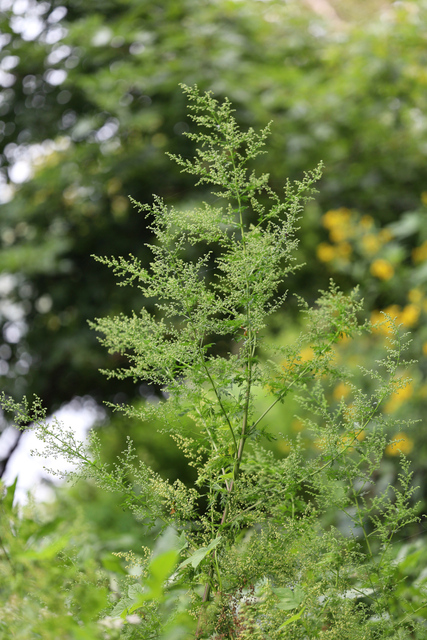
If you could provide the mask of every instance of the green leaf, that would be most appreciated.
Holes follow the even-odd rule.
[[[282,630],[283,628],[296,621],[301,617],[306,607],[304,605],[297,614],[295,614],[285,621],[277,630],[278,631]]]
[[[189,564],[191,564],[193,568],[197,568],[197,567],[208,554],[218,545],[222,538],[220,536],[215,539],[206,547],[202,547],[194,552],[193,554],[179,565],[179,569],[181,569]]]
[[[141,584],[137,583],[136,584],[130,585],[128,589],[128,598],[129,598],[133,600],[140,598],[139,597],[143,592],[143,588]]]
[[[120,617],[124,618],[129,614],[129,609],[132,605],[132,600],[128,598],[122,598],[115,606],[110,613],[111,617]]]
[[[153,600],[163,601],[164,593],[164,585],[166,581],[171,575],[174,570],[178,556],[178,552],[174,549],[172,549],[155,557],[149,566],[149,577],[145,585],[137,583],[128,587],[128,597],[126,600],[126,606],[122,609],[120,614],[122,617],[133,612],[142,606],[146,601]],[[146,585],[147,589],[143,589]]]
[[[175,567],[178,555],[178,552],[174,549],[173,549],[158,556],[149,565],[150,577],[148,581],[148,585],[150,588],[150,597],[154,599],[161,596],[163,592],[163,585],[167,578],[169,578]]]
[[[278,588],[272,589],[274,594],[279,597],[279,602],[277,605],[278,608],[282,610],[291,610],[298,607],[302,602],[305,596],[304,592],[298,585],[294,589],[288,588]]]

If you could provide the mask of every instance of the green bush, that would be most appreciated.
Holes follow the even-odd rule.
[[[22,508],[13,505],[16,482],[7,489],[0,484],[0,573],[2,578],[0,585],[0,640],[39,640],[105,640],[103,626],[96,618],[102,619],[110,606],[108,577],[94,552],[96,547],[77,510],[75,510],[76,521],[71,522],[72,509],[65,513],[55,512],[51,505],[28,505]]]

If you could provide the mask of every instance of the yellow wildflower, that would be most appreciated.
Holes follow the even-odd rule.
[[[332,394],[334,399],[338,401],[342,398],[346,398],[350,393],[351,391],[351,387],[347,384],[340,382],[334,389]]]
[[[386,454],[394,456],[401,454],[409,454],[412,450],[414,446],[414,441],[408,436],[404,433],[401,432],[395,435],[395,440],[388,445],[385,450]]]
[[[375,309],[371,314],[370,322],[374,325],[373,332],[377,333],[381,333],[385,335],[391,334],[393,330],[393,323],[389,320],[388,320],[384,314],[388,315],[395,323],[400,324],[400,314],[401,310],[399,305],[392,305],[388,307],[382,312]]]
[[[381,280],[388,280],[392,278],[394,274],[394,269],[390,262],[384,259],[377,259],[372,263],[370,268],[371,274]]]
[[[412,250],[412,258],[414,263],[418,263],[427,260],[427,241],[425,241],[421,246],[417,247]]]
[[[302,349],[299,355],[300,355],[300,361],[303,362],[307,362],[313,359],[314,355],[315,355],[313,349],[309,346]]]
[[[389,306],[384,309],[384,313],[391,317],[391,318],[397,322],[400,322],[400,315],[401,309],[399,305],[394,304]]]
[[[378,252],[382,244],[378,236],[371,233],[363,236],[361,242],[362,240],[362,245],[365,252],[372,255]]]
[[[325,228],[332,229],[337,226],[342,226],[347,225],[350,221],[351,215],[351,211],[345,208],[341,208],[336,210],[330,210],[323,215],[322,220],[323,225]]]
[[[416,325],[420,316],[421,308],[419,305],[413,304],[409,304],[404,307],[400,315],[400,321],[404,327],[412,327]]]
[[[387,413],[392,413],[396,411],[401,405],[413,395],[414,391],[414,386],[409,379],[402,388],[396,390],[390,397],[383,410]]]
[[[427,205],[427,191],[423,191],[421,194],[421,202],[425,205]]]
[[[412,303],[416,303],[414,304],[420,303],[423,297],[423,293],[420,289],[416,288],[415,289],[411,289],[408,293],[408,300]]]
[[[332,228],[329,232],[329,236],[332,242],[338,243],[343,241],[347,239],[351,234],[351,229],[346,225],[338,225]]]
[[[329,262],[335,258],[335,251],[334,247],[327,243],[322,242],[318,246],[316,252],[318,259],[323,262]]]

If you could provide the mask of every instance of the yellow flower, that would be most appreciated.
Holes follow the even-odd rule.
[[[351,387],[347,384],[340,382],[334,389],[332,394],[334,399],[338,401],[342,398],[346,398],[350,393],[351,391]]]
[[[370,268],[371,274],[381,280],[388,280],[392,278],[394,274],[394,269],[390,262],[384,259],[377,259],[372,263]]]
[[[418,263],[427,260],[427,241],[426,241],[419,247],[417,247],[412,250],[412,258],[414,263]]]
[[[330,210],[323,215],[322,220],[323,225],[325,228],[332,229],[337,226],[342,226],[347,225],[350,221],[351,215],[351,211],[345,208],[341,208],[336,210]]]
[[[334,259],[335,255],[335,251],[334,247],[327,243],[320,243],[317,248],[316,253],[319,260],[323,262],[329,262]]]
[[[427,356],[427,342],[425,342],[422,347],[423,354]]]
[[[411,289],[408,293],[408,298],[411,303],[416,303],[414,304],[420,303],[423,297],[423,293],[420,289],[416,288],[415,289]]]
[[[374,254],[378,252],[382,244],[378,236],[371,233],[372,234],[367,234],[362,237],[362,246],[366,253],[370,254]]]
[[[393,237],[393,233],[388,229],[383,229],[379,231],[378,236],[378,237],[383,244],[384,244],[390,241]]]
[[[425,205],[427,205],[427,191],[423,191],[421,194],[421,202]]]
[[[412,327],[416,325],[418,321],[420,315],[421,309],[419,305],[413,304],[409,304],[404,307],[400,315],[400,321],[404,327]]]
[[[303,348],[300,353],[300,361],[303,362],[307,362],[313,359],[314,355],[314,352],[312,348],[313,347],[307,347]]]
[[[395,435],[395,440],[388,445],[385,450],[386,454],[393,456],[401,454],[409,454],[412,450],[414,446],[414,441],[408,436],[404,433],[401,432]]]
[[[332,242],[337,243],[338,243],[347,239],[348,235],[346,228],[341,226],[337,226],[337,227],[331,229],[329,233],[329,236]]]
[[[390,316],[391,318],[396,320],[396,322],[399,322],[401,309],[399,305],[394,304],[389,306],[384,309],[384,313]]]
[[[373,332],[377,333],[381,333],[385,335],[391,334],[393,330],[393,323],[386,318],[384,314],[387,314],[398,325],[400,321],[400,306],[396,305],[392,305],[388,307],[382,312],[375,309],[371,314],[371,323],[376,326],[373,327]]]
[[[402,388],[396,390],[390,397],[383,410],[387,413],[392,413],[396,411],[402,404],[412,396],[414,392],[414,388],[412,383],[409,379],[406,383]]]

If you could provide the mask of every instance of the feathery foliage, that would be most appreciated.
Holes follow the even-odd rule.
[[[15,412],[17,424],[31,421],[49,451],[75,462],[74,478],[90,478],[104,489],[122,492],[126,504],[146,528],[162,534],[158,550],[139,559],[128,556],[130,563],[139,567],[139,577],[123,586],[122,596],[113,609],[111,616],[141,615],[140,625],[125,625],[122,635],[128,638],[240,638],[357,640],[422,637],[423,628],[416,611],[425,604],[397,602],[393,599],[396,577],[392,543],[395,533],[418,518],[409,466],[403,456],[399,487],[386,486],[380,495],[371,489],[388,442],[386,418],[381,410],[385,400],[405,383],[401,376],[403,343],[397,327],[384,345],[384,356],[373,370],[365,370],[361,388],[352,382],[352,371],[336,363],[340,344],[372,330],[364,320],[357,290],[346,297],[333,283],[312,308],[300,300],[305,329],[291,345],[271,350],[265,330],[269,319],[286,301],[278,288],[297,267],[294,258],[298,220],[321,174],[320,166],[294,184],[287,183],[282,198],[269,187],[268,174],[257,175],[250,165],[263,151],[270,125],[260,132],[238,130],[229,100],[220,104],[209,94],[184,86],[196,130],[186,134],[197,145],[195,158],[171,157],[200,184],[212,185],[215,200],[183,213],[156,197],[152,205],[133,204],[147,216],[153,236],[151,266],[146,270],[134,256],[96,258],[114,271],[121,286],[137,286],[144,300],[154,298],[158,313],[153,315],[145,308],[131,315],[98,319],[90,325],[102,334],[101,341],[110,352],[125,355],[129,366],[103,373],[121,380],[127,377],[161,388],[164,400],[117,408],[141,420],[141,428],[158,427],[170,434],[198,475],[194,486],[167,482],[137,458],[132,441],[112,468],[105,466],[96,432],[85,446],[59,424],[49,423],[39,402],[18,404],[3,397],[2,407]],[[289,455],[278,461],[264,446],[269,437],[269,413],[278,402],[285,403],[290,393],[299,399],[300,415],[306,437],[289,442]],[[349,397],[331,405],[329,388],[341,380],[352,390]],[[267,408],[259,409],[259,396],[270,398]],[[218,341],[229,346],[226,354],[217,351]]]

